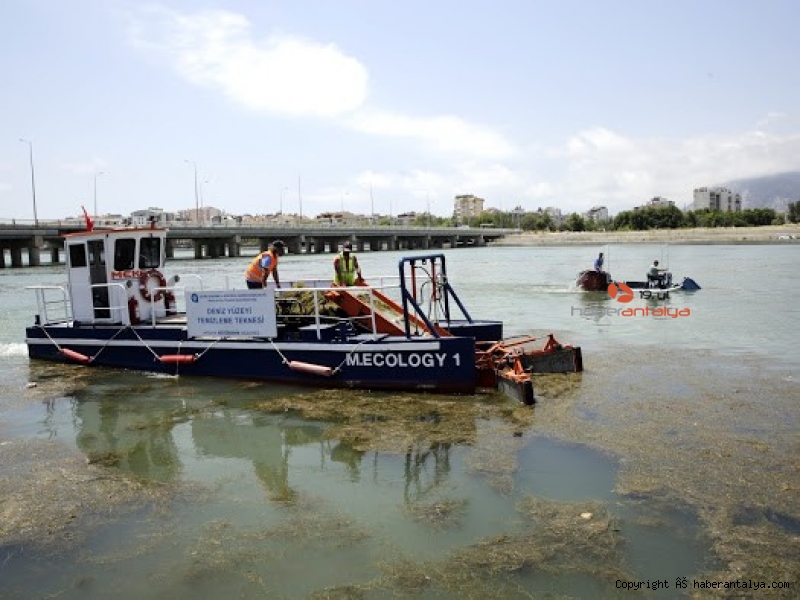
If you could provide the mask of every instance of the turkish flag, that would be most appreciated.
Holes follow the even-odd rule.
[[[83,211],[86,223],[87,230],[89,231],[93,231],[94,223],[93,221],[88,214],[85,208],[85,207],[82,206]]]

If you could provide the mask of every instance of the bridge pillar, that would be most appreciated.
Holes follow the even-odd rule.
[[[0,247],[0,269],[4,269],[6,267],[5,260],[5,248],[1,246]]]
[[[166,258],[170,259],[174,258],[174,246],[173,242],[169,239],[166,239],[165,246],[165,254]]]
[[[53,244],[50,248],[50,258],[51,264],[60,264],[60,248]]]
[[[22,252],[21,247],[17,246],[13,246],[10,250],[11,260],[11,266],[14,268],[19,268],[23,266],[22,259]]]
[[[41,262],[40,247],[43,243],[43,239],[39,236],[35,236],[32,241],[32,244],[27,247],[28,258],[28,262],[29,266],[40,266]]]
[[[196,240],[193,241],[194,251],[194,258],[197,259],[202,259],[203,257],[203,247],[202,243]]]
[[[219,258],[219,243],[215,240],[210,240],[208,244],[208,254],[210,258]]]

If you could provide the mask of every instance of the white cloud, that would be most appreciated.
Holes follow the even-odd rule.
[[[514,154],[514,146],[499,134],[484,126],[469,123],[455,116],[416,117],[380,110],[362,110],[348,119],[348,123],[355,129],[367,133],[387,136],[407,138],[421,141],[441,152],[487,158],[504,158]]]
[[[513,145],[501,135],[484,126],[470,123],[456,116],[415,117],[385,110],[364,108],[368,94],[368,71],[358,60],[347,55],[333,44],[325,44],[285,34],[272,34],[262,39],[254,37],[252,24],[244,15],[222,10],[209,10],[193,13],[182,13],[161,7],[139,10],[132,22],[131,37],[135,46],[165,58],[181,77],[194,84],[217,89],[235,103],[252,110],[285,115],[338,118],[341,125],[365,134],[407,139],[440,153],[496,159],[511,156],[514,152]]]
[[[656,196],[668,197],[681,207],[691,202],[694,188],[740,178],[798,169],[792,158],[800,154],[800,134],[772,135],[759,130],[724,136],[700,136],[688,139],[632,138],[606,128],[598,127],[572,134],[556,147],[530,150],[526,155],[507,162],[476,159],[433,161],[428,168],[379,173],[370,171],[359,175],[357,181],[366,190],[372,184],[381,203],[388,197],[409,199],[409,210],[423,210],[428,196],[434,213],[448,215],[453,197],[458,194],[472,193],[487,199],[487,206],[506,209],[518,204],[529,210],[549,206],[559,207],[565,212],[583,212],[596,205],[606,205],[612,213],[631,209]]]
[[[354,110],[363,104],[367,95],[368,72],[357,60],[346,55],[333,44],[323,44],[291,36],[274,34],[264,39],[253,39],[251,23],[243,15],[221,10],[207,10],[189,15],[159,8],[139,12],[132,28],[132,38],[138,47],[162,53],[182,77],[195,84],[217,88],[234,101],[250,109],[283,114],[329,117]]]
[[[655,196],[663,196],[673,200],[680,206],[691,202],[693,189],[700,186],[717,184],[730,180],[798,169],[794,157],[800,155],[800,134],[770,134],[757,130],[723,136],[704,136],[688,139],[633,139],[604,128],[594,128],[574,134],[560,146],[545,153],[550,158],[562,163],[552,176],[541,182],[531,181],[527,190],[531,195],[551,198],[572,210],[583,210],[594,204],[605,204],[615,211],[630,209]]]
[[[561,153],[574,157],[580,157],[588,155],[595,152],[610,152],[617,153],[629,151],[632,147],[632,142],[626,139],[622,136],[610,130],[601,127],[597,127],[586,131],[580,132],[569,139],[566,145],[566,152]]]
[[[419,164],[419,151],[426,151],[425,170],[407,170],[398,157],[397,171],[382,173],[367,171],[345,178],[353,189],[380,189],[398,196],[449,198],[458,193],[472,193],[506,205],[516,201],[526,207],[561,206],[566,210],[581,210],[604,203],[613,211],[629,209],[654,196],[664,196],[682,204],[691,200],[693,188],[741,178],[797,169],[795,157],[800,155],[800,135],[790,132],[797,116],[776,111],[764,115],[752,131],[687,139],[663,138],[633,138],[611,128],[599,126],[576,132],[554,148],[523,150],[526,140],[511,140],[488,125],[472,123],[456,115],[419,116],[368,104],[369,73],[360,61],[335,45],[283,33],[260,34],[244,15],[219,9],[188,13],[162,8],[151,8],[137,12],[132,35],[137,47],[156,53],[186,81],[218,91],[240,107],[271,114],[323,118],[357,132],[407,144],[414,154],[414,164]]]

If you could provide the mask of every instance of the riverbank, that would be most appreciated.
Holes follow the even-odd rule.
[[[781,244],[800,243],[800,223],[777,226],[726,228],[700,228],[667,230],[586,232],[526,232],[507,236],[496,241],[491,245],[516,246],[604,245],[609,244],[630,244],[634,243],[657,244],[665,243],[676,244]]]

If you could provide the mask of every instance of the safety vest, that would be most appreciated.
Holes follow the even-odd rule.
[[[344,256],[344,252],[341,252],[337,258],[338,269],[336,269],[334,283],[338,285],[344,285],[351,286],[355,284],[356,276],[356,260],[354,255],[350,255],[349,260]]]
[[[261,283],[263,279],[263,269],[261,265],[262,260],[267,254],[272,258],[267,276],[277,268],[278,260],[278,256],[274,254],[270,249],[261,253],[254,258],[244,273],[246,280]]]

